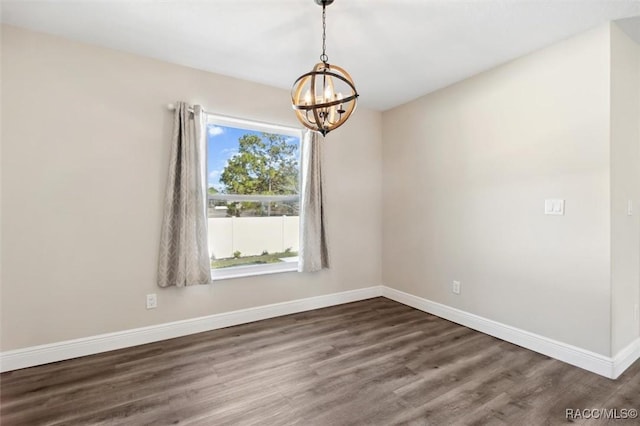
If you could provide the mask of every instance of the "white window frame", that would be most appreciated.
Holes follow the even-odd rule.
[[[303,135],[303,129],[299,128],[249,120],[236,118],[210,113],[206,113],[207,119],[207,123],[228,127],[232,127],[261,132],[274,133],[288,136],[297,137],[299,141],[298,155],[301,155],[301,147]],[[299,260],[294,261],[257,265],[239,266],[215,269],[211,268],[211,276],[213,281],[279,273],[294,272],[298,271]],[[246,197],[239,195],[229,195],[229,197]],[[265,196],[256,195],[257,199]],[[298,162],[301,168],[301,157]],[[299,178],[303,175],[300,169]],[[297,197],[300,198],[300,192]]]

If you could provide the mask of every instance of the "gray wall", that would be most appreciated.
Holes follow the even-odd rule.
[[[327,208],[333,269],[315,274],[290,273],[232,280],[182,289],[159,289],[155,283],[161,212],[167,169],[172,116],[165,105],[180,100],[202,104],[208,111],[236,117],[296,126],[287,91],[10,27],[2,27],[2,280],[1,347],[3,351],[269,304],[381,284],[381,188],[381,113],[362,108],[338,131],[325,138]],[[158,292],[158,309],[145,310],[145,293]]]
[[[640,47],[615,25],[611,26],[611,188],[612,294],[612,353],[616,353],[640,335],[640,321],[635,314],[640,298],[640,202]],[[626,211],[629,199],[634,201],[634,214],[630,217]]]
[[[383,283],[399,290],[605,355],[611,355],[611,260],[610,86],[610,29],[607,25],[536,52],[387,112],[383,114]],[[565,216],[543,215],[543,205],[546,198],[566,199]],[[461,295],[451,294],[452,280],[462,281]]]

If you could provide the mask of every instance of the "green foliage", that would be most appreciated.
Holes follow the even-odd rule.
[[[242,206],[242,204],[246,204],[248,203],[243,203],[231,202],[226,204],[227,206],[227,216],[231,217],[233,216],[237,217],[241,216]]]
[[[246,134],[239,139],[239,147],[237,155],[229,159],[221,174],[220,181],[224,186],[224,193],[235,194],[287,195],[298,193],[298,170],[297,145],[288,144],[285,137],[281,135],[266,133],[262,133],[261,136]],[[264,214],[265,207],[260,203],[252,202],[244,202],[242,203],[228,203],[227,216],[240,216],[243,210],[251,210],[259,214]],[[271,211],[271,205],[266,208]],[[281,206],[282,209],[289,206]]]
[[[268,251],[267,250],[263,250],[261,254],[262,256],[269,255]]]
[[[239,251],[234,251],[233,255],[236,259],[241,257],[241,252]]]

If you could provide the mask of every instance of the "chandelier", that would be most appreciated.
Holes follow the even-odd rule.
[[[335,0],[314,0],[317,4],[322,6],[322,53],[320,57],[321,62],[317,63],[310,72],[304,74],[295,81],[291,93],[293,108],[300,123],[312,130],[320,132],[323,136],[345,123],[356,107],[358,95],[351,76],[342,68],[328,63],[328,57],[326,53],[326,7]]]

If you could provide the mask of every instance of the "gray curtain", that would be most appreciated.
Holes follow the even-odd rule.
[[[206,176],[206,119],[201,107],[196,105],[191,113],[188,104],[178,101],[175,109],[170,161],[164,208],[164,217],[161,235],[158,276],[158,286],[163,287],[176,286],[180,287],[190,285],[211,283],[210,261],[208,248]]]
[[[322,144],[317,132],[306,131],[303,138],[301,153],[301,170],[302,176],[301,180],[300,233],[299,272],[313,272],[329,267],[328,248],[326,233],[326,224],[324,208],[322,173],[322,157],[321,150]]]

